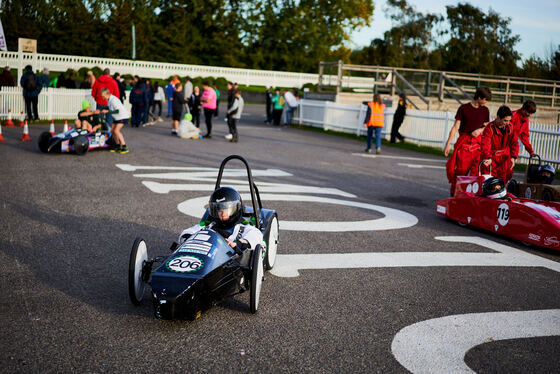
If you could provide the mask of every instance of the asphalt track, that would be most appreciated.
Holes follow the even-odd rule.
[[[413,372],[552,373],[560,368],[560,280],[558,252],[525,247],[519,243],[443,219],[435,213],[435,200],[447,197],[448,185],[442,169],[444,158],[384,146],[382,157],[363,156],[364,145],[358,141],[291,128],[276,128],[263,124],[262,106],[248,105],[240,126],[240,143],[225,142],[226,127],[222,117],[215,122],[214,138],[189,142],[171,136],[168,121],[151,127],[123,130],[131,152],[125,156],[104,151],[91,152],[85,156],[40,154],[35,140],[49,126],[31,126],[32,143],[20,143],[21,128],[2,129],[7,142],[0,144],[0,274],[1,280],[0,365],[4,373],[127,373],[184,372],[207,373],[399,373]],[[254,170],[263,170],[263,176],[255,177],[257,184],[271,183],[265,206],[278,210],[281,224],[277,274],[266,274],[258,314],[249,314],[247,293],[233,297],[213,307],[195,321],[164,321],[154,318],[149,298],[138,308],[130,303],[127,291],[128,256],[135,236],[145,237],[150,255],[164,254],[182,229],[197,223],[197,218],[179,210],[180,203],[208,195],[214,177],[192,175],[197,167],[216,168],[225,156],[236,153],[246,157]],[[376,230],[335,232],[329,222],[357,225],[370,219]],[[175,189],[164,194],[155,187],[172,183]],[[323,222],[323,231],[313,231],[310,222]],[[495,253],[497,261],[485,265],[482,260]],[[376,227],[387,214],[401,214]],[[443,266],[437,262],[449,257],[450,264]]]

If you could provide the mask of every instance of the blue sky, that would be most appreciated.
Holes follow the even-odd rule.
[[[511,18],[510,26],[512,33],[520,35],[521,39],[516,46],[523,59],[529,58],[533,53],[542,58],[548,55],[552,49],[556,51],[560,42],[560,0],[536,0],[532,1],[518,0],[495,0],[491,2],[478,0],[463,0],[481,9],[486,13],[491,8],[502,16]],[[391,20],[385,15],[386,1],[382,0],[376,0],[373,20],[370,27],[366,27],[352,34],[351,38],[352,42],[350,46],[354,48],[368,45],[372,39],[383,37],[383,33],[391,28]],[[428,0],[407,0],[417,11],[437,13],[445,16],[445,5],[455,5],[459,2]]]

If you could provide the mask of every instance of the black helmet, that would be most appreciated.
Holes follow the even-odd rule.
[[[555,170],[551,165],[547,164],[539,166],[538,171],[538,176],[540,183],[546,184],[550,184],[553,182],[555,174]]]
[[[483,196],[489,197],[490,198],[497,199],[505,197],[507,194],[503,181],[501,179],[494,177],[490,177],[483,182],[482,187]]]
[[[209,208],[210,216],[216,224],[218,228],[228,229],[234,226],[240,219],[242,215],[243,207],[241,197],[237,191],[230,187],[220,187],[214,191],[210,197],[209,204]]]

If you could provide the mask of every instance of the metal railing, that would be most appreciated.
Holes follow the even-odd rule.
[[[363,124],[367,109],[365,105],[360,106],[339,104],[326,101],[301,100],[294,122],[305,125],[336,131],[351,133],[361,136],[366,136],[366,129]],[[409,109],[399,132],[405,136],[406,141],[422,146],[426,146],[443,149],[451,128],[455,120],[453,112],[415,110]],[[541,158],[545,162],[560,166],[560,125],[556,124],[552,125],[530,122],[530,143]],[[385,113],[385,120],[382,132],[384,139],[389,140],[392,122],[394,113],[394,109],[388,108]],[[523,146],[520,144],[520,163],[526,163],[529,157]]]

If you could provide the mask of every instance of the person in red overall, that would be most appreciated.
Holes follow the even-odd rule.
[[[455,136],[459,131],[459,136],[454,146],[454,150],[446,165],[446,170],[448,179],[451,185],[450,191],[452,196],[454,195],[456,182],[456,177],[470,174],[477,175],[480,157],[481,137],[484,127],[489,121],[489,110],[485,105],[491,98],[491,90],[487,87],[482,86],[477,88],[474,98],[471,102],[461,105],[458,109],[455,118],[456,120],[449,134],[444,150],[444,155],[448,156],[450,152],[451,141],[455,138]]]
[[[497,118],[486,126],[482,135],[482,146],[481,157],[484,167],[484,173],[488,173],[488,168],[491,164],[491,175],[502,180],[505,185],[507,184],[509,175],[515,164],[519,151],[518,139],[511,123],[512,113],[509,107],[504,105],[499,108],[497,112]]]
[[[536,157],[537,155],[534,151],[530,143],[529,138],[529,120],[532,114],[536,113],[537,107],[534,101],[530,100],[526,100],[520,109],[513,111],[512,115],[511,124],[515,133],[524,146],[526,151],[530,154],[531,157]],[[512,178],[513,174],[513,168],[508,176],[508,180]]]

